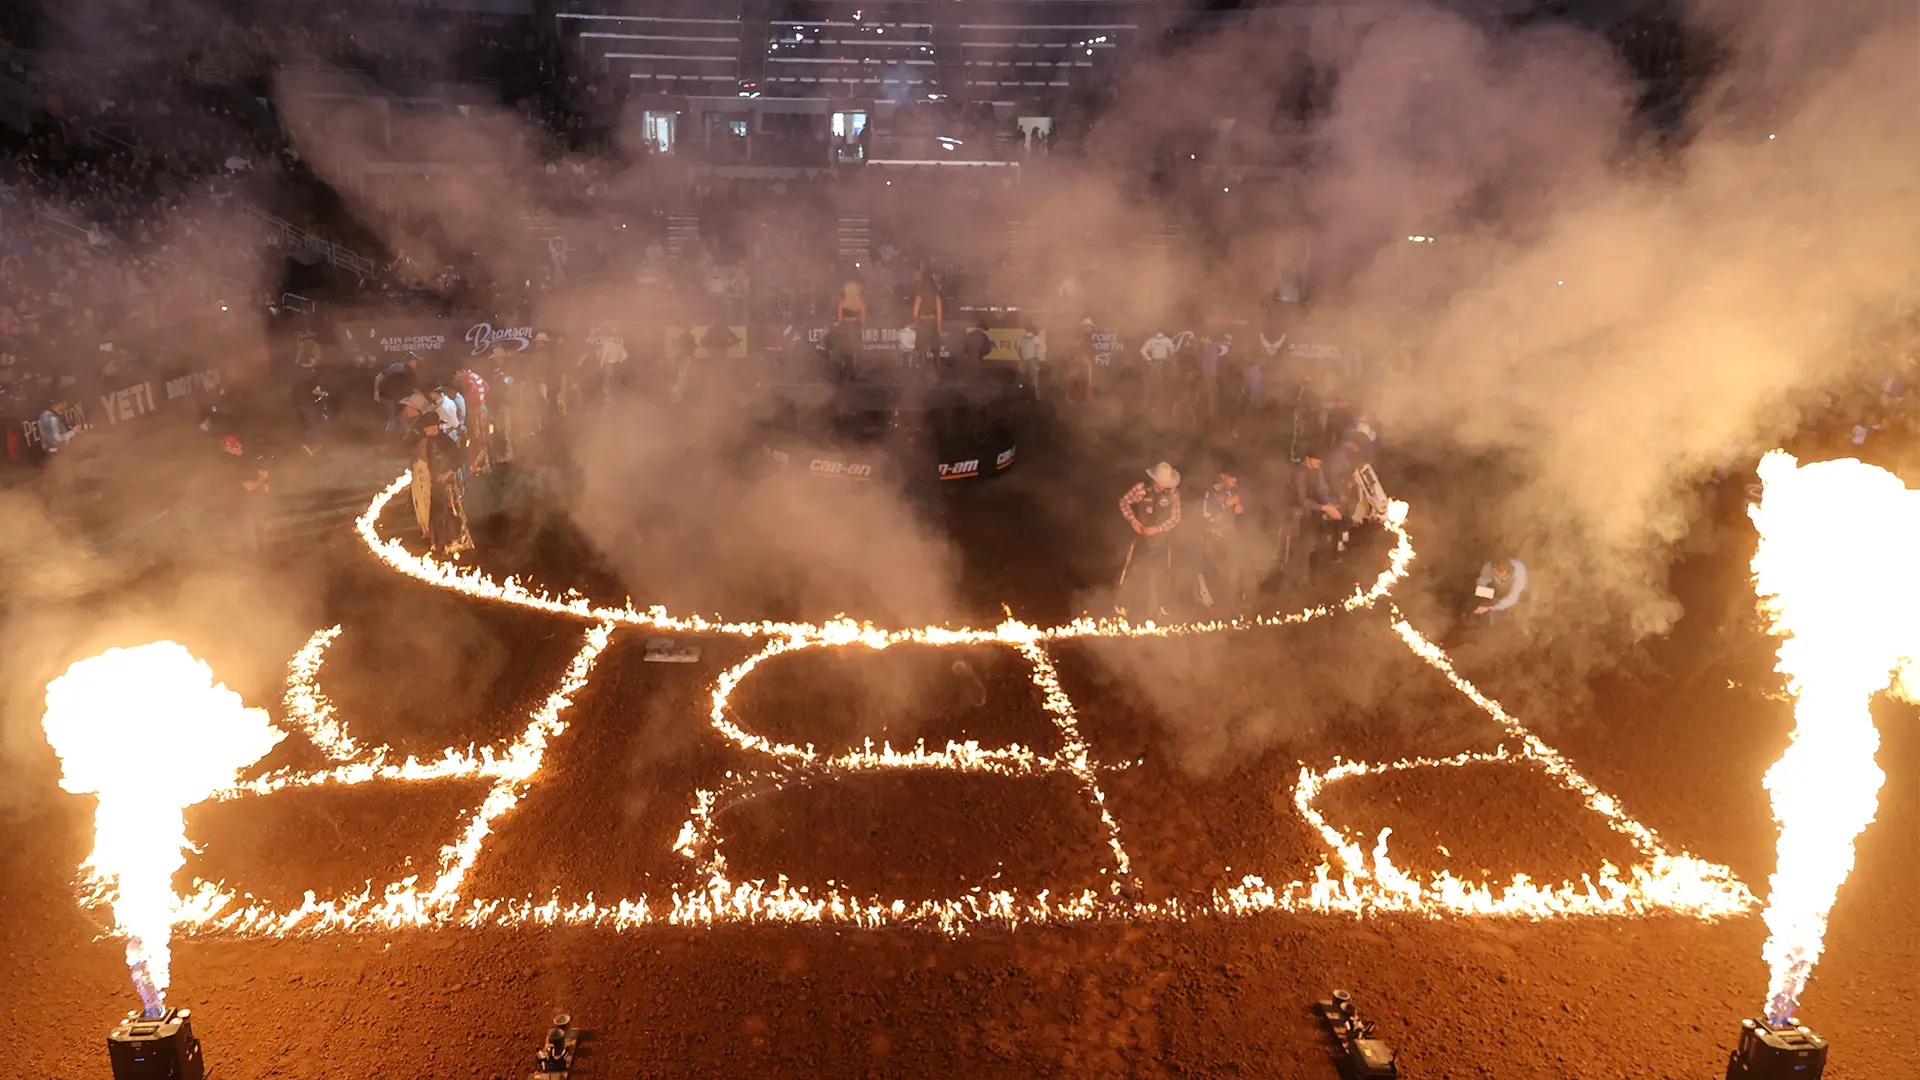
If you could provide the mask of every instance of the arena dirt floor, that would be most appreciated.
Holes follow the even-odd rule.
[[[1765,986],[1758,915],[1708,923],[1675,915],[1547,921],[1267,915],[938,932],[779,925],[372,932],[266,941],[191,937],[175,941],[173,1001],[191,1006],[217,1078],[522,1077],[554,1012],[590,1032],[578,1077],[1335,1077],[1311,1001],[1347,987],[1413,1078],[1720,1078],[1741,1018],[1755,1013]],[[1231,641],[1068,642],[1054,651],[1145,900],[1199,899],[1249,873],[1277,882],[1308,876],[1327,853],[1289,803],[1299,765],[1488,749],[1498,741],[1483,716],[1390,638],[1383,612],[1363,612],[1304,627],[1244,632]],[[756,762],[717,737],[705,717],[712,678],[753,643],[707,637],[699,664],[646,664],[642,632],[618,632],[526,801],[501,821],[472,874],[471,896],[662,897],[695,884],[691,866],[671,848],[696,791]],[[1597,781],[1672,844],[1730,866],[1759,893],[1772,867],[1773,830],[1760,780],[1790,731],[1761,636],[1717,634],[1693,620],[1662,645],[1637,674],[1547,690],[1497,650],[1463,651],[1462,666]],[[734,875],[886,896],[957,896],[973,889],[1103,888],[1111,864],[1095,812],[1064,780],[912,773],[792,787],[725,810],[717,818]],[[424,752],[500,738],[517,729],[579,645],[577,624],[471,602],[395,576],[344,540],[316,556],[328,580],[313,625],[344,625],[321,680],[359,738]],[[0,968],[12,1077],[106,1077],[105,1031],[134,1002],[119,947],[76,902],[69,882],[90,844],[90,799],[34,799],[0,851]],[[1912,709],[1880,708],[1887,782],[1800,1017],[1832,1041],[1832,1080],[1920,1076],[1920,742]],[[771,660],[734,695],[735,716],[752,731],[822,746],[961,737],[1050,751],[1057,738],[1013,649],[901,647],[883,652],[812,650]],[[275,904],[358,890],[430,864],[480,789],[457,782],[294,793],[196,808],[188,823],[201,850],[182,877],[224,878]],[[1327,814],[1357,837],[1390,826],[1403,867],[1560,882],[1634,855],[1573,797],[1526,771],[1476,766],[1351,781],[1324,796]],[[1026,582],[1039,610],[1070,603],[1043,559],[967,577],[982,612]],[[512,546],[547,582],[580,583],[559,541]],[[272,672],[234,678],[251,702],[278,702]],[[217,631],[178,635],[218,661]]]

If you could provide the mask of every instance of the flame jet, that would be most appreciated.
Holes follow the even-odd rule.
[[[1819,955],[1836,893],[1854,866],[1854,840],[1874,818],[1884,774],[1874,761],[1880,740],[1870,712],[1871,699],[1920,653],[1920,573],[1916,570],[1911,547],[1920,536],[1920,492],[1909,491],[1896,475],[1853,459],[1799,465],[1791,455],[1776,449],[1759,464],[1764,496],[1750,511],[1761,539],[1752,564],[1760,607],[1780,641],[1778,666],[1794,699],[1795,728],[1791,745],[1764,777],[1779,831],[1777,862],[1763,916],[1770,933],[1762,952],[1771,974],[1765,1015],[1774,1027],[1790,1022]]]
[[[79,660],[47,686],[43,728],[63,767],[62,787],[72,793],[97,795],[94,848],[83,866],[83,882],[95,899],[110,902],[117,932],[127,937],[127,960],[147,1018],[163,1015],[169,981],[170,939],[178,902],[171,881],[186,861],[185,809],[234,784],[240,771],[258,761],[284,737],[261,709],[244,707],[239,695],[214,682],[210,668],[178,643],[159,642]]]

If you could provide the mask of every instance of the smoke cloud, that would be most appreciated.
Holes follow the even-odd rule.
[[[1911,10],[1887,0],[1816,12],[1801,4],[1700,0],[1683,14],[1720,57],[1677,132],[1656,129],[1636,109],[1642,90],[1605,38],[1568,24],[1490,27],[1420,3],[1389,4],[1365,19],[1288,10],[1293,27],[1235,30],[1146,56],[1125,76],[1078,158],[1055,157],[1015,187],[976,180],[918,210],[923,231],[991,252],[984,226],[1015,215],[1038,232],[1030,260],[984,258],[986,281],[1009,290],[1075,274],[1078,298],[1044,297],[1060,327],[1087,313],[1114,324],[1182,328],[1192,294],[1249,304],[1273,288],[1280,265],[1309,250],[1316,291],[1294,329],[1380,357],[1413,356],[1358,389],[1397,459],[1437,463],[1418,484],[1415,530],[1424,554],[1517,555],[1533,570],[1540,627],[1568,655],[1587,658],[1670,629],[1681,613],[1665,582],[1673,551],[1696,517],[1695,482],[1710,469],[1793,430],[1800,395],[1869,361],[1841,347],[1849,330],[1880,317],[1913,288],[1916,64]],[[929,506],[886,482],[836,489],[791,486],[752,467],[763,412],[740,396],[681,406],[635,403],[579,422],[572,434],[580,469],[567,512],[603,562],[637,598],[729,612],[859,616],[904,623],[955,617],[961,557]],[[425,270],[472,259],[496,282],[520,282],[547,254],[516,221],[561,215],[605,230],[657,219],[684,181],[673,162],[591,163],[603,178],[594,200],[558,195],[555,179],[588,160],[507,108],[479,101],[448,114],[315,97],[315,74],[281,75],[274,96],[302,154],[388,246]],[[654,294],[635,249],[538,300],[537,321],[584,325],[608,309],[640,312]],[[1233,190],[1199,159],[1221,143],[1283,154],[1297,166]],[[1196,761],[1270,745],[1307,724],[1248,706],[1242,731],[1208,735]],[[756,232],[756,266],[822,257],[831,229]],[[460,163],[425,177],[353,181],[352,161],[398,157]],[[819,218],[889,196],[870,186],[812,191]],[[1108,432],[1103,457],[1151,464],[1164,450]],[[1106,481],[1103,472],[1026,478],[1042,495]],[[1115,670],[1144,684],[1166,678],[1162,660],[1134,665],[1114,654]],[[1163,254],[1143,254],[1138,240],[1185,221]],[[1202,651],[1190,673],[1211,682],[1223,661]],[[1451,534],[1454,523],[1482,538],[1472,551]],[[1317,104],[1312,120],[1287,119],[1301,100]],[[1183,207],[1205,198],[1198,224]],[[1224,135],[1209,119],[1239,118]]]

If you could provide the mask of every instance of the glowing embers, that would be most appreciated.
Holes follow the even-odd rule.
[[[404,477],[378,495],[356,525],[375,557],[399,572],[459,595],[594,624],[556,689],[533,711],[524,733],[511,741],[395,761],[393,752],[356,742],[314,681],[335,631],[321,631],[291,666],[287,713],[327,761],[316,769],[282,771],[230,788],[223,797],[244,798],[299,787],[462,780],[486,784],[484,797],[438,854],[436,869],[348,897],[276,908],[206,884],[182,901],[181,923],[201,928],[259,935],[415,926],[587,925],[618,929],[648,924],[703,925],[727,921],[823,921],[857,925],[911,924],[958,931],[979,923],[1008,926],[1101,919],[1171,919],[1277,911],[1507,916],[1629,915],[1664,909],[1707,919],[1748,911],[1754,900],[1726,868],[1668,850],[1656,836],[1455,670],[1444,653],[1395,612],[1392,627],[1404,645],[1490,718],[1509,749],[1454,758],[1302,769],[1291,805],[1329,851],[1326,861],[1307,878],[1273,888],[1255,877],[1185,898],[1144,901],[1097,765],[1046,646],[1061,640],[1210,634],[1301,623],[1376,606],[1406,574],[1415,553],[1405,528],[1406,505],[1396,503],[1385,524],[1397,541],[1379,575],[1337,603],[1299,612],[1221,622],[1160,626],[1087,619],[1048,629],[1009,620],[990,628],[923,627],[888,630],[844,619],[821,624],[727,622],[594,602],[576,592],[558,596],[415,554],[377,533],[378,516],[404,486]],[[672,848],[687,860],[693,878],[661,897],[472,899],[471,870],[498,820],[519,804],[546,761],[547,746],[568,726],[562,718],[617,625],[750,639],[759,649],[717,677],[704,711],[724,743],[760,763],[697,795]],[[893,897],[880,882],[845,888],[838,874],[820,888],[730,865],[725,848],[728,813],[747,802],[822,785],[923,778],[932,773],[1009,784],[1042,784],[1077,795],[1090,846],[1101,851],[1099,883],[1064,882],[1052,888],[980,886],[952,896]],[[1578,881],[1545,886],[1521,879],[1494,886],[1434,872],[1415,875],[1393,864],[1382,839],[1361,840],[1327,819],[1317,800],[1328,785],[1354,776],[1470,766],[1534,769],[1595,813],[1642,858],[1626,871],[1603,866]],[[775,657],[811,650],[878,652],[905,645],[950,649],[1001,647],[1019,653],[1034,698],[1051,727],[1046,741],[982,743],[963,731],[930,738],[883,737],[822,749],[793,732],[761,730],[729,707],[738,688]]]
[[[462,817],[454,839],[440,849],[433,874],[411,874],[384,887],[376,897],[371,887],[357,895],[321,901],[310,891],[296,907],[277,909],[217,884],[196,881],[194,894],[182,899],[179,922],[188,926],[263,935],[342,929],[392,928],[453,923],[476,924],[490,921],[501,904],[461,904],[465,881],[493,829],[494,821],[517,805],[542,763],[551,741],[567,729],[562,716],[586,682],[599,655],[607,647],[613,627],[602,623],[587,630],[582,644],[555,687],[531,713],[522,734],[509,745],[462,752],[450,749],[424,772],[414,759],[395,765],[384,762],[382,750],[363,751],[367,760],[348,762],[342,767],[366,770],[343,774],[337,769],[318,774],[292,774],[279,777],[279,786],[395,780],[481,778],[491,781],[478,805]],[[302,700],[320,699],[312,680],[319,667],[317,655],[310,664],[296,663],[290,682],[306,684],[310,695]],[[277,789],[237,785],[235,794],[258,794]]]
[[[1044,751],[1010,742],[996,747],[952,738],[931,747],[923,738],[902,747],[865,738],[861,745],[839,752],[825,752],[746,729],[735,717],[729,700],[748,674],[774,656],[831,643],[799,637],[776,641],[720,676],[713,694],[711,716],[715,729],[738,748],[766,757],[766,768],[735,777],[719,791],[701,791],[674,847],[696,865],[708,888],[675,908],[677,917],[790,921],[832,920],[868,924],[906,920],[930,923],[948,929],[982,919],[1013,923],[1054,918],[1057,908],[1069,917],[1087,917],[1132,885],[1132,868],[1069,699],[1061,689],[1053,661],[1028,628],[1009,623],[1001,633],[1025,661],[1037,704],[1055,728]],[[789,882],[784,875],[736,881],[717,821],[735,806],[788,791],[904,773],[944,773],[950,790],[957,774],[1035,785],[1048,796],[1075,791],[1084,802],[1084,819],[1111,860],[1099,869],[1101,883],[1068,888],[1066,897],[1044,887],[1027,893],[978,886],[958,897],[910,899],[852,895],[836,883],[822,892]],[[956,659],[948,690],[986,706],[993,692],[975,669],[983,661]],[[882,651],[910,638],[861,638],[855,646]]]

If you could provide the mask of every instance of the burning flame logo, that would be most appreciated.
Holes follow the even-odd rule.
[[[1750,510],[1761,540],[1752,564],[1760,606],[1781,640],[1777,670],[1787,677],[1796,722],[1790,747],[1764,778],[1779,829],[1777,862],[1763,916],[1770,935],[1762,951],[1770,972],[1766,1015],[1776,1027],[1791,1020],[1822,948],[1829,913],[1854,861],[1854,840],[1874,818],[1884,774],[1874,761],[1879,742],[1869,702],[1920,654],[1920,580],[1907,568],[1915,536],[1920,536],[1920,492],[1908,491],[1897,476],[1852,459],[1803,465],[1779,450],[1761,462],[1762,501]]]
[[[1074,705],[1060,684],[1049,648],[1053,642],[1091,637],[1195,635],[1291,625],[1378,607],[1406,575],[1414,556],[1403,502],[1394,502],[1382,523],[1396,540],[1381,574],[1337,602],[1297,612],[1194,623],[1159,624],[1088,618],[1043,628],[1010,618],[991,628],[930,627],[887,629],[843,618],[822,624],[726,621],[596,601],[574,591],[560,594],[412,552],[378,532],[379,516],[409,483],[404,473],[375,497],[355,525],[368,550],[389,568],[436,588],[587,624],[581,649],[518,738],[498,746],[447,748],[438,758],[394,760],[388,748],[359,745],[317,684],[327,650],[342,629],[319,630],[290,663],[285,715],[330,762],[316,771],[279,770],[219,786],[217,799],[255,798],[292,787],[485,779],[493,784],[440,855],[437,875],[404,879],[375,890],[273,910],[222,884],[200,882],[178,904],[176,924],[199,931],[258,936],[413,927],[565,925],[623,929],[646,925],[709,926],[724,922],[827,922],[852,926],[918,925],[956,934],[982,922],[1006,927],[1118,919],[1173,919],[1272,912],[1464,914],[1535,919],[1589,915],[1633,916],[1664,909],[1708,920],[1751,911],[1756,900],[1727,868],[1666,847],[1658,837],[1454,669],[1444,652],[1392,610],[1392,627],[1413,655],[1436,670],[1489,717],[1496,750],[1447,758],[1303,768],[1293,794],[1295,807],[1328,844],[1330,855],[1311,880],[1275,886],[1250,876],[1198,903],[1139,900],[1120,821],[1110,811],[1099,781],[1106,770],[1080,734]],[[568,728],[565,712],[617,631],[624,629],[755,638],[761,649],[716,677],[708,720],[719,737],[761,761],[759,771],[735,772],[718,791],[698,791],[674,849],[688,860],[698,882],[666,896],[574,901],[468,897],[464,885],[493,827],[535,783],[548,747]],[[728,874],[716,817],[740,801],[786,784],[819,782],[877,769],[1069,775],[1097,813],[1112,860],[1105,888],[1067,895],[977,891],[961,897],[914,899],[815,893],[787,882],[736,881]],[[728,699],[759,665],[784,653],[813,648],[879,650],[899,645],[1002,645],[1019,651],[1059,740],[1051,755],[1017,745],[863,746],[834,753],[772,740],[736,723]],[[1503,885],[1405,873],[1389,858],[1386,831],[1367,844],[1325,820],[1315,803],[1329,785],[1358,776],[1489,763],[1537,768],[1574,793],[1641,852],[1644,861],[1626,871],[1605,864],[1579,882],[1541,885],[1521,876]]]
[[[183,867],[190,844],[185,834],[184,809],[232,785],[241,771],[259,760],[284,737],[262,710],[246,708],[237,694],[214,682],[210,668],[177,643],[161,642],[130,649],[116,649],[76,663],[48,685],[43,727],[63,766],[62,788],[72,793],[98,795],[94,848],[82,869],[93,900],[110,904],[117,932],[127,937],[127,959],[147,1017],[162,1015],[169,981],[170,939],[178,908],[171,877]]]

